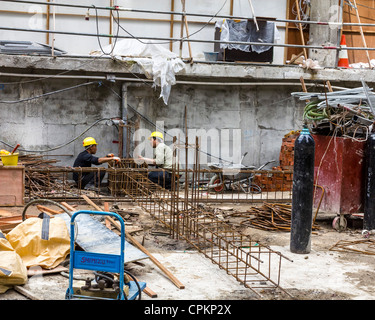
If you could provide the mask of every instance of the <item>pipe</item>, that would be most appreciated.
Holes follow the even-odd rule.
[[[280,85],[285,86],[301,86],[300,82],[218,82],[178,81],[177,79],[176,84],[191,85],[204,85],[227,86],[276,86]],[[36,74],[28,74],[8,73],[4,73],[0,72],[0,76],[9,77],[25,77],[44,78],[48,79],[52,78],[61,79],[82,79],[101,80],[105,80],[108,78],[105,76],[96,76],[74,75],[55,75],[55,76]],[[145,79],[133,78],[117,77],[114,79],[118,81],[137,82],[153,82],[153,80]],[[324,84],[306,83],[307,86],[311,86],[324,87]],[[333,89],[342,90],[347,90],[348,88],[336,86],[332,86]]]
[[[12,0],[0,0],[5,2],[24,3],[30,4],[49,5],[67,7],[80,8],[87,9],[110,10],[115,10],[129,12],[143,13],[158,14],[195,16],[196,17],[207,17],[212,18],[213,16],[217,18],[230,19],[238,19],[247,20],[251,18],[251,17],[246,16],[218,15],[198,13],[179,12],[171,11],[149,10],[131,8],[127,8],[118,6],[111,6],[107,7],[105,6],[81,5],[77,5],[62,3],[49,3],[38,1]],[[375,27],[375,24],[367,23],[350,23],[332,22],[312,21],[303,21],[304,24],[312,24],[332,26],[362,26]],[[263,18],[257,17],[257,20],[262,21],[282,22],[289,23],[300,23],[300,20],[284,19],[278,19],[280,18],[273,19]]]
[[[103,37],[108,38],[131,39],[135,39],[169,41],[184,41],[204,43],[232,44],[245,45],[259,45],[259,42],[251,42],[233,41],[211,40],[205,40],[193,39],[189,38],[188,40],[175,38],[146,37],[140,37],[124,36],[116,35],[118,36],[103,34],[81,33],[78,32],[56,31],[37,29],[17,28],[0,26],[0,30],[21,31],[27,32],[48,33],[60,34],[80,36]],[[262,46],[282,47],[301,48],[333,50],[364,50],[375,51],[375,48],[351,47],[324,46],[304,45],[296,45],[269,43],[262,43]]]
[[[122,118],[124,124],[127,125],[128,110],[127,106],[128,104],[127,99],[128,101],[127,87],[127,83],[123,82],[122,86],[121,107],[121,120]],[[129,147],[127,144],[128,140],[127,142],[128,127],[126,126],[123,127],[122,137],[122,141],[123,145],[122,152],[123,156],[128,157],[128,153],[127,151]]]

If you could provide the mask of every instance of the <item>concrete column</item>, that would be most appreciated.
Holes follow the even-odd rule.
[[[340,10],[339,0],[311,0],[311,8],[310,17],[311,21],[324,21],[335,22],[342,21],[342,14]],[[338,42],[338,27],[333,25],[329,26],[325,25],[321,25],[311,24],[310,26],[309,45],[314,45],[337,46]],[[309,49],[309,58],[319,61],[320,66],[325,67],[335,67],[336,65],[337,50],[327,50]]]

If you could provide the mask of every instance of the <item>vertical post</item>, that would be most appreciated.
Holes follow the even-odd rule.
[[[183,32],[185,16],[185,0],[181,0],[182,4],[182,8],[183,14],[181,18],[180,35],[181,40],[180,41],[179,54],[180,58],[182,58],[182,54],[183,42],[182,37],[183,39]]]
[[[123,123],[120,119],[119,124],[119,141],[118,152],[118,156],[121,158],[123,158],[123,149],[124,141],[123,137],[124,137],[123,131],[124,127]]]
[[[112,35],[113,35],[113,19],[112,10],[109,10],[109,34]],[[113,7],[114,5],[113,0],[110,0],[110,7]],[[112,44],[112,37],[109,37],[109,44]],[[119,22],[120,24],[120,21]],[[113,49],[113,46],[112,47]]]
[[[360,24],[359,29],[360,27],[360,32],[363,44],[365,48],[367,48],[367,46],[362,26]],[[359,25],[361,22],[358,9],[356,2],[356,0],[353,0],[355,8],[357,18]],[[371,68],[372,70],[371,64],[371,60],[369,55],[369,51],[367,50],[366,50],[366,54],[368,61],[370,70]]]
[[[54,56],[55,38],[55,34],[53,33],[52,33],[52,56]],[[53,9],[53,31],[55,31],[55,17],[56,7],[54,4]],[[55,2],[55,0],[52,1]]]
[[[50,28],[50,7],[51,6],[47,5],[46,12],[46,30],[49,30]],[[50,43],[50,34],[48,31],[46,34],[46,44],[49,45]],[[50,1],[51,0],[47,0],[48,4]]]
[[[338,23],[343,23],[344,21],[343,17],[344,13],[343,10],[344,0],[339,0],[340,8],[339,10]],[[343,29],[341,24],[339,24],[339,26],[337,29],[337,48],[341,47],[340,46]],[[336,51],[336,59],[335,66],[337,69],[339,59],[339,55],[340,51],[338,48]]]
[[[173,38],[174,32],[174,16],[175,15],[171,14],[170,21],[170,38]],[[171,12],[174,12],[174,0],[171,0]],[[173,41],[170,41],[170,51],[174,52],[173,51]]]
[[[366,145],[366,170],[365,193],[364,210],[363,229],[368,231],[375,230],[375,133],[371,133],[368,138]]]
[[[303,24],[299,23],[300,36],[301,36],[302,45],[305,46],[305,42],[304,37],[302,25]],[[301,21],[300,11],[299,4],[298,0],[295,0],[296,7],[298,20]],[[306,48],[303,48],[304,56],[305,54],[305,59],[307,59],[307,52]]]
[[[170,218],[171,230],[170,228],[172,239],[176,238],[175,237],[175,228],[176,216],[178,221],[179,217],[178,199],[179,197],[178,194],[178,186],[176,183],[176,178],[178,174],[179,170],[177,156],[176,140],[178,139],[174,135],[173,140],[173,151],[172,172],[172,176],[171,195],[172,209],[170,214]]]
[[[285,27],[285,43],[288,44],[289,38],[289,22],[286,22]],[[286,3],[286,19],[289,19],[290,4],[290,0],[287,0]],[[285,64],[288,59],[288,47],[285,47],[284,50],[284,62]]]
[[[291,227],[290,250],[294,253],[309,253],[311,249],[312,216],[313,202],[314,176],[315,146],[315,142],[310,134],[306,125],[305,125],[300,135],[295,141],[294,154],[293,185],[292,204]]]
[[[129,129],[127,125],[128,125],[127,121],[128,113],[128,105],[127,100],[128,102],[128,95],[127,84],[125,81],[122,85],[122,97],[121,110],[120,115],[121,113],[121,119],[123,123],[122,138],[122,149],[121,154],[123,155],[127,155],[127,151],[129,147],[128,144],[128,140],[127,138]],[[121,158],[120,154],[119,157]]]

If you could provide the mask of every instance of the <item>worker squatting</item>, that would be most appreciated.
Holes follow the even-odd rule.
[[[164,135],[164,142],[171,146],[173,138],[174,137],[178,138],[177,144],[183,144],[187,141],[185,139],[187,136],[189,144],[195,144],[195,137],[199,137],[199,147],[202,152],[199,157],[199,163],[202,165],[207,164],[208,161],[215,161],[220,158],[225,159],[229,162],[237,163],[241,159],[242,153],[241,149],[242,143],[242,139],[251,142],[251,140],[257,133],[251,130],[245,130],[243,135],[241,129],[232,128],[227,130],[226,128],[220,129],[213,128],[207,129],[188,129],[187,134],[179,128],[174,128],[166,131]],[[148,141],[148,137],[152,134],[151,131],[145,128],[142,128],[135,131],[133,137],[133,141],[136,146],[134,149],[133,154],[138,164],[142,164],[142,161],[137,160],[138,155],[144,154],[148,158],[152,157],[153,151]],[[194,158],[194,150],[190,148],[188,149],[189,159],[189,164]],[[179,161],[180,165],[185,165],[185,157],[180,157]],[[163,130],[158,130],[159,132],[163,132]],[[207,152],[209,149],[209,155]],[[210,158],[211,155],[213,159]]]

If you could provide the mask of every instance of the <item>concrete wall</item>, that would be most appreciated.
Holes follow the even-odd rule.
[[[97,120],[104,118],[120,116],[120,100],[105,87],[99,87],[95,84],[37,99],[18,103],[1,103],[0,114],[1,121],[0,126],[0,140],[13,145],[20,143],[22,149],[33,151],[45,150],[63,145],[78,136]],[[108,126],[108,121],[101,121],[81,137],[65,146],[56,150],[42,154],[60,160],[62,165],[73,165],[74,157],[82,150],[82,139],[87,136],[94,136],[99,142],[98,154],[102,155],[111,152],[117,152],[119,146],[111,141],[118,140],[117,130],[115,126]],[[59,90],[81,84],[83,80],[62,80],[54,81],[48,80],[25,83],[20,83],[11,85],[6,83],[27,81],[31,79],[19,78],[3,79],[4,87],[0,92],[0,101],[14,101],[39,95],[43,93]],[[0,148],[11,149],[0,142]]]
[[[163,125],[166,132],[165,139],[167,144],[171,143],[174,135],[183,143],[185,143],[185,105],[189,144],[195,143],[195,135],[201,136],[201,163],[219,162],[220,158],[226,160],[238,162],[244,152],[248,152],[243,163],[247,165],[258,165],[272,159],[278,160],[282,139],[285,134],[292,130],[301,129],[303,106],[289,95],[293,91],[298,91],[296,87],[278,86],[231,86],[177,85],[173,87],[168,107],[154,99],[156,95],[152,88],[128,86],[128,103],[139,112],[145,115],[154,122]],[[149,130],[144,135],[156,129],[146,121],[141,121],[141,126]],[[189,154],[189,164],[193,163],[193,150]],[[181,153],[183,161],[185,158],[184,153]],[[135,114],[130,110],[129,115]]]
[[[272,158],[278,160],[282,137],[289,131],[301,128],[302,105],[296,105],[295,99],[290,96],[290,92],[300,90],[298,88],[279,86],[245,86],[173,85],[169,103],[166,107],[159,97],[159,91],[144,84],[129,84],[127,97],[129,105],[140,113],[150,121],[141,120],[141,128],[147,129],[146,134],[156,129],[151,123],[162,121],[168,134],[165,136],[167,144],[172,143],[172,136],[179,134],[181,141],[185,142],[185,105],[187,112],[187,126],[189,130],[189,143],[195,143],[195,135],[201,135],[202,162],[219,162],[217,158],[208,158],[207,153],[224,159],[237,161],[242,152],[249,152],[243,163],[256,165]],[[0,124],[0,139],[12,145],[20,142],[22,149],[38,151],[57,147],[65,144],[79,135],[97,120],[104,118],[119,117],[121,110],[121,98],[112,91],[121,94],[121,83],[106,82],[105,86],[91,85],[20,103],[1,103],[0,116],[2,120]],[[60,161],[60,165],[72,165],[74,158],[82,149],[82,139],[87,136],[93,136],[99,141],[98,155],[102,156],[109,152],[118,153],[118,132],[116,126],[109,126],[110,122],[102,121],[93,127],[81,137],[63,147],[48,153],[42,153]],[[13,101],[81,84],[84,80],[59,79],[38,81],[8,85],[9,82],[22,82],[29,79],[21,78],[4,79],[5,86],[0,91],[0,101]],[[132,120],[136,119],[134,112],[129,107],[129,115]],[[9,148],[0,142],[0,148]],[[217,134],[220,140],[214,140]],[[190,157],[189,164],[193,161]]]
[[[328,21],[333,23],[342,21],[342,14],[338,0],[311,0],[311,8],[310,19],[313,21]],[[309,44],[312,45],[339,46],[338,35],[340,33],[337,25],[332,25],[328,27],[322,25],[312,24],[310,27],[310,39]],[[309,56],[311,59],[319,61],[320,66],[325,67],[336,67],[336,60],[337,52],[334,50],[325,50],[309,49]]]

